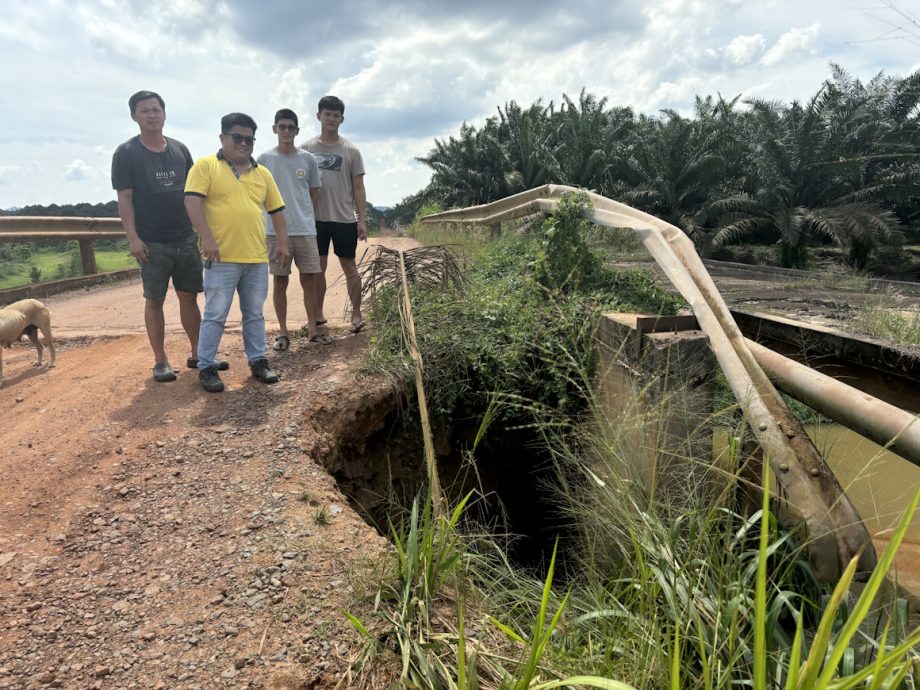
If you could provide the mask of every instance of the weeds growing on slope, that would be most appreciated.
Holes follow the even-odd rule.
[[[558,504],[568,515],[571,528],[564,590],[558,580],[555,550],[543,578],[513,567],[496,541],[463,528],[469,494],[447,514],[437,514],[426,497],[415,501],[406,522],[390,526],[397,557],[381,580],[368,616],[347,615],[368,642],[357,668],[365,674],[375,664],[393,662],[398,686],[416,688],[547,688],[564,687],[709,689],[917,688],[919,631],[908,635],[896,605],[872,634],[866,622],[920,495],[919,491],[861,595],[847,606],[856,559],[833,592],[825,596],[789,534],[780,533],[765,489],[759,511],[748,517],[735,510],[734,495],[742,484],[739,445],[731,445],[733,456],[718,466],[692,442],[671,453],[669,465],[682,467],[679,496],[658,494],[659,482],[646,483],[633,471],[645,452],[632,430],[649,431],[650,423],[629,404],[618,413],[605,413],[592,391],[593,369],[590,316],[600,307],[594,279],[574,278],[569,271],[541,270],[546,238],[500,238],[489,246],[493,253],[474,255],[464,291],[413,292],[420,347],[424,348],[425,380],[442,414],[520,421],[526,414],[542,432],[557,465]],[[399,367],[398,334],[388,332],[386,291],[378,293],[377,361]],[[561,320],[560,344],[540,339]],[[570,261],[591,276],[594,268],[577,256]],[[769,487],[767,463],[755,490]],[[711,431],[705,419],[699,435]],[[482,323],[491,312],[495,324]],[[531,321],[524,308],[539,315]]]

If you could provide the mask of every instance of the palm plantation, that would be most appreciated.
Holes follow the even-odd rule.
[[[464,124],[458,135],[439,142],[422,160],[434,171],[428,189],[397,207],[396,212],[410,217],[424,199],[448,208],[484,203],[549,182],[589,188],[653,214],[685,230],[704,254],[723,246],[751,243],[776,245],[779,264],[805,268],[814,246],[831,243],[841,249],[849,266],[862,270],[882,246],[899,246],[920,212],[920,71],[904,78],[879,75],[864,83],[835,64],[829,77],[807,103],[698,97],[692,117],[667,110],[653,117],[615,106],[582,91],[576,100],[564,95],[559,105],[537,102],[526,108],[512,101],[479,128]]]

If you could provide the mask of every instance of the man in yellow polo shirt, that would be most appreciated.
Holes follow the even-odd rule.
[[[277,238],[275,260],[283,264],[288,255],[287,227],[283,211],[284,203],[271,173],[252,158],[256,122],[243,113],[231,113],[221,119],[221,149],[214,155],[199,159],[188,172],[185,190],[185,206],[192,225],[201,238],[202,253],[205,260],[204,281],[205,302],[198,343],[198,367],[201,386],[207,392],[221,392],[225,387],[218,374],[217,351],[235,291],[239,294],[245,353],[254,378],[264,383],[275,383],[279,378],[270,368],[266,357],[264,307],[268,292],[268,258],[263,210],[268,212]]]

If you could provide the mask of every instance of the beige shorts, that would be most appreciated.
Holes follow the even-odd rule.
[[[273,259],[276,247],[276,235],[267,235],[268,252],[270,257],[269,268],[270,275],[286,276],[290,275],[292,263],[296,263],[299,273],[317,273],[321,272],[319,255],[315,236],[289,236],[288,241],[290,255],[284,265],[276,264]]]

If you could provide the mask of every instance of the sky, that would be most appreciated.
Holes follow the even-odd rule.
[[[431,0],[153,0],[0,0],[4,18],[0,28],[0,208],[49,203],[104,202],[115,198],[110,181],[111,155],[117,145],[138,133],[127,107],[128,96],[142,88],[159,92],[166,101],[166,134],[187,144],[194,158],[217,152],[220,116],[237,110],[252,115],[258,124],[256,154],[277,144],[270,128],[275,110],[288,106],[300,115],[302,140],[317,133],[316,103],[323,94],[336,94],[347,104],[341,133],[360,147],[365,161],[368,201],[386,207],[425,187],[431,170],[415,160],[467,122],[478,125],[510,101],[559,103],[564,93],[575,98],[582,89],[615,105],[653,114],[665,107],[689,114],[696,94],[803,100],[814,94],[835,61],[864,82],[880,72],[901,77],[920,69],[920,26],[909,19],[920,17],[920,0],[605,0],[469,0],[446,2]]]

